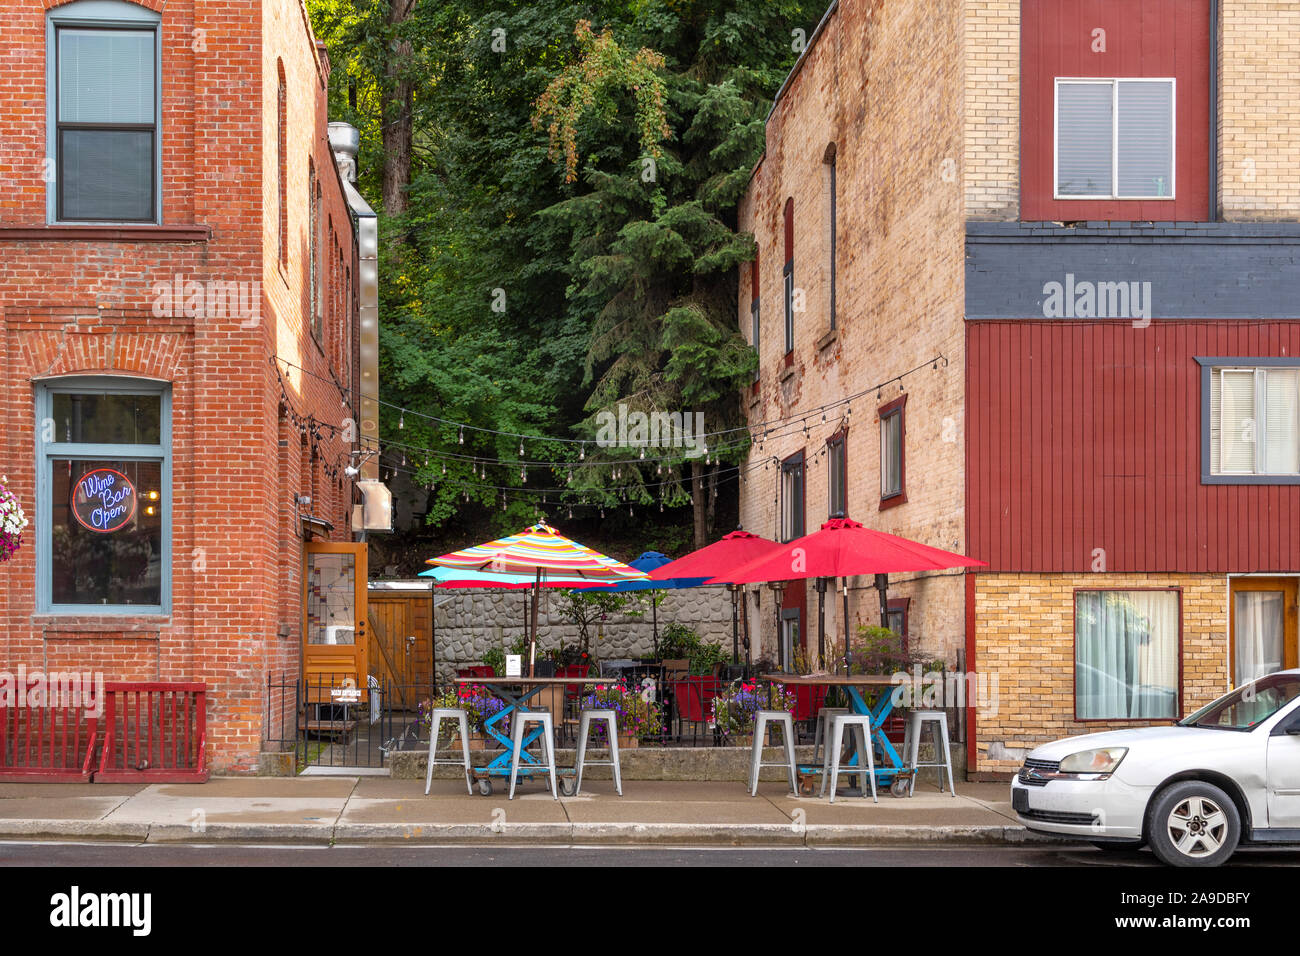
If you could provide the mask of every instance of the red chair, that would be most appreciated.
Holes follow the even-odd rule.
[[[787,686],[787,690],[793,692],[795,700],[792,712],[795,722],[813,721],[825,703],[829,688],[824,686],[820,687],[798,686],[792,688]]]
[[[693,724],[708,722],[712,714],[712,700],[722,691],[722,683],[718,678],[699,676],[682,678],[672,682],[676,715],[679,724],[684,721]]]
[[[460,678],[491,678],[496,676],[494,668],[490,665],[475,665],[464,668],[457,669],[457,676]]]

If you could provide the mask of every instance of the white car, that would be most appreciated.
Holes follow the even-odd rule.
[[[1300,843],[1300,669],[1277,672],[1245,684],[1174,725],[1089,734],[1056,741],[1032,750],[1011,786],[1012,807],[1028,830],[1055,835],[1079,837],[1105,849],[1135,849],[1148,844],[1159,860],[1176,866],[1216,866],[1228,859],[1240,843],[1269,844]]]

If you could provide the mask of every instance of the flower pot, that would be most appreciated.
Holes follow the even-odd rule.
[[[460,751],[461,747],[459,732],[454,732],[450,738],[444,737],[439,741],[438,749],[440,753],[445,750]],[[471,733],[469,740],[469,751],[482,751],[488,749],[488,738],[483,734]]]

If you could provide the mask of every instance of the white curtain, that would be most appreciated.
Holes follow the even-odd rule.
[[[1300,472],[1300,384],[1300,370],[1274,368],[1265,372],[1265,424],[1264,471],[1269,474],[1295,474]]]
[[[1235,643],[1235,677],[1238,685],[1282,669],[1284,645],[1284,596],[1282,591],[1256,591],[1252,592],[1238,592],[1234,595]]]
[[[1179,611],[1179,594],[1169,591],[1112,591],[1108,592],[1080,592],[1076,599],[1076,709],[1079,719],[1118,719],[1175,717],[1177,712]]]

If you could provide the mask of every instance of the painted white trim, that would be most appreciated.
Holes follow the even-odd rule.
[[[1060,201],[1173,201],[1177,195],[1177,89],[1175,77],[1055,77],[1054,82],[1053,127],[1053,200]],[[1146,195],[1118,195],[1119,161],[1119,108],[1118,97],[1119,85],[1125,82],[1168,82],[1171,86],[1171,116],[1170,194],[1166,196]],[[1110,194],[1065,195],[1059,194],[1059,92],[1062,84],[1081,85],[1094,85],[1109,84],[1112,89],[1112,131],[1111,136],[1112,158],[1112,189]]]

